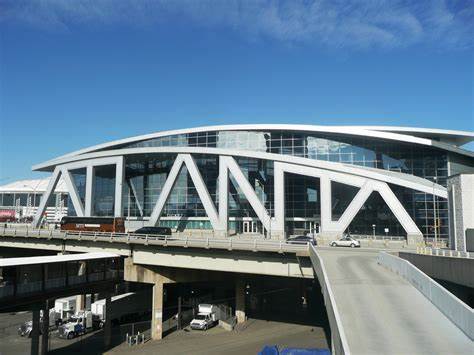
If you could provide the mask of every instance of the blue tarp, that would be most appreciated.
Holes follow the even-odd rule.
[[[315,348],[311,349],[295,348],[286,348],[279,351],[278,346],[271,346],[267,345],[260,351],[258,355],[331,355],[330,349],[319,349]]]
[[[277,347],[278,346],[270,346],[266,345],[262,350],[263,351],[260,351],[258,355],[279,355],[279,351]]]

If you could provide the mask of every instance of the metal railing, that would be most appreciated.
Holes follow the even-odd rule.
[[[283,240],[273,240],[257,238],[251,239],[250,238],[240,239],[236,237],[220,238],[180,236],[155,235],[128,233],[92,232],[70,231],[51,230],[16,228],[2,226],[0,230],[1,235],[5,237],[22,238],[32,238],[52,240],[67,240],[101,242],[172,247],[215,249],[263,252],[293,253],[304,252],[308,251],[308,244],[290,244]]]
[[[427,255],[442,256],[446,257],[467,258],[474,258],[474,253],[470,252],[465,252],[461,251],[444,249],[440,249],[428,247],[417,247],[416,251],[418,255],[419,254]]]

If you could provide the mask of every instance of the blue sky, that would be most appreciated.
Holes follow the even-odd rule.
[[[161,130],[215,124],[252,123],[355,124],[400,125],[466,130],[474,130],[474,96],[473,91],[474,1],[309,1],[214,1],[76,0],[11,1],[0,0],[0,185],[21,178],[35,178],[43,175],[30,171],[34,164],[83,147],[119,138]]]

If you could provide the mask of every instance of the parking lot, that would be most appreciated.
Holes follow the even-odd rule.
[[[287,347],[314,348],[325,348],[329,347],[323,327],[256,319],[250,319],[243,330],[229,332],[217,326],[206,331],[191,330],[186,329],[172,333],[160,341],[149,341],[144,344],[131,347],[123,344],[110,350],[107,354],[122,354],[126,353],[141,354],[222,354],[230,355],[245,354],[257,354],[266,344],[278,345],[280,349]]]

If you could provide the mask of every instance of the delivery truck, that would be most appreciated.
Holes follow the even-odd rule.
[[[206,330],[218,323],[218,321],[222,318],[224,314],[222,310],[218,305],[206,304],[199,304],[198,309],[198,313],[191,322],[190,325],[192,329]]]
[[[141,320],[145,316],[151,313],[151,307],[152,297],[149,291],[141,291],[137,292],[131,292],[111,297],[111,307],[110,305],[111,314],[108,316],[106,309],[106,300],[104,299],[99,300],[91,304],[91,311],[99,320],[99,327],[101,328],[104,326],[106,318],[110,316],[112,325],[116,325],[129,322]]]

